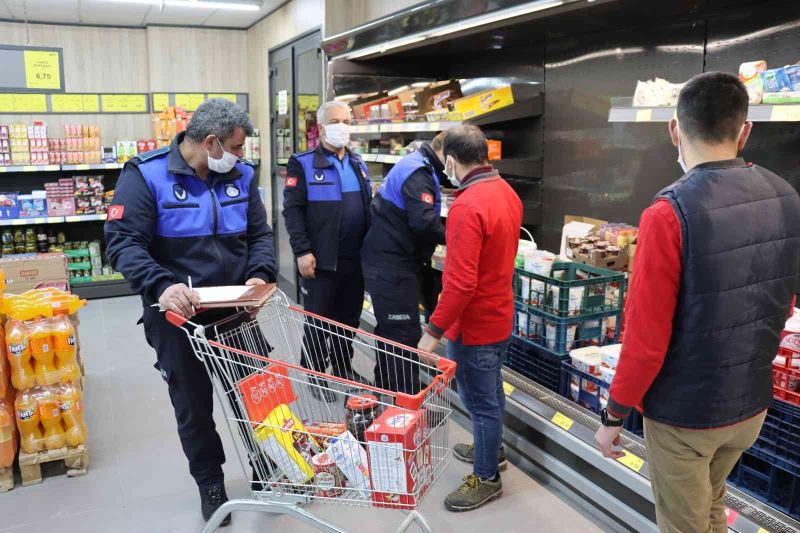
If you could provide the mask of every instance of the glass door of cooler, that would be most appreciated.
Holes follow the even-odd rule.
[[[297,123],[295,138],[295,145],[298,152],[315,149],[318,141],[318,131],[316,117],[322,92],[322,68],[319,32],[299,40],[294,46],[294,84],[297,95],[296,117]]]
[[[298,295],[297,275],[294,257],[291,248],[283,214],[283,193],[285,182],[287,161],[293,150],[291,133],[292,129],[291,99],[292,89],[292,53],[291,46],[286,46],[269,53],[270,69],[270,92],[272,105],[270,141],[271,147],[272,207],[273,220],[272,225],[274,229],[278,271],[278,286],[290,297],[296,299]]]

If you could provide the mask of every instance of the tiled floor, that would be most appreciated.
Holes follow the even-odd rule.
[[[87,375],[85,400],[91,464],[87,476],[72,478],[59,475],[46,478],[41,485],[18,487],[0,496],[0,531],[40,533],[106,533],[199,532],[204,524],[199,512],[198,495],[179,444],[172,409],[164,382],[153,368],[154,355],[145,342],[141,328],[134,324],[142,311],[137,298],[123,298],[91,302],[81,314],[80,336]],[[469,470],[468,466],[454,461],[426,498],[420,509],[436,533],[563,531],[601,531],[591,518],[572,507],[571,503],[511,465],[503,477],[504,497],[479,510],[456,515],[443,510],[442,499]],[[403,519],[401,512],[315,504],[308,509],[352,532],[391,532]],[[241,513],[234,515],[234,526],[220,530],[228,532],[314,531],[287,517]],[[234,454],[232,440],[218,420],[229,461],[225,466],[229,496],[246,498],[248,486]],[[451,441],[468,438],[468,432],[453,424]]]

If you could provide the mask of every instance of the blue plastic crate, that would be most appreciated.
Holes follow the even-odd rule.
[[[555,355],[537,346],[528,340],[514,336],[510,345],[506,361],[506,366],[554,392],[558,393],[560,385],[560,365],[564,358]]]
[[[756,444],[759,449],[785,459],[795,464],[800,464],[800,408],[791,404],[775,399],[769,407],[765,421]]]
[[[796,519],[800,519],[800,466],[791,463],[757,448],[753,447],[743,453],[742,457],[727,480],[734,486],[759,500],[776,508]]]
[[[593,345],[603,345],[616,342],[621,321],[620,312],[614,311],[564,318],[556,318],[538,309],[519,303],[515,303],[514,332],[517,336],[526,340],[554,356],[561,357],[567,356],[572,349]],[[610,337],[608,331],[612,331]]]
[[[564,360],[561,364],[561,376],[559,393],[566,398],[596,413],[606,406],[606,401],[601,397],[607,398],[610,385],[601,378],[578,369],[573,366],[570,360]],[[639,436],[643,436],[643,419],[641,414],[634,409],[626,419],[623,428]],[[576,385],[572,384],[574,378]]]

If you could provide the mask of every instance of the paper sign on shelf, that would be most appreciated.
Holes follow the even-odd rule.
[[[12,94],[12,111],[18,113],[47,113],[47,106],[46,95],[42,94]]]
[[[50,51],[24,50],[24,57],[26,84],[26,87],[30,89],[61,89],[60,64],[58,52]]]
[[[782,121],[793,122],[800,121],[800,105],[773,105],[770,120],[773,121]]]
[[[652,117],[652,109],[641,109],[636,111],[635,118],[635,122],[647,122],[651,121]]]
[[[551,419],[552,422],[563,429],[567,431],[573,426],[574,422],[573,420],[560,412],[556,412]]]
[[[641,471],[645,461],[642,459],[632,454],[626,450],[623,450],[624,456],[616,460],[621,463],[637,473]]]
[[[53,94],[51,97],[51,111],[54,113],[84,113],[84,102],[83,95],[79,94]]]
[[[103,112],[132,113],[142,113],[147,112],[147,103],[145,94],[101,94]]]
[[[187,93],[183,94],[175,94],[175,105],[183,108],[188,111],[195,111],[205,100],[205,94],[201,93]]]
[[[152,98],[153,112],[160,112],[164,110],[164,108],[169,107],[169,94],[165,93],[153,93]]]
[[[207,96],[208,99],[216,98],[220,98],[228,100],[234,103],[237,103],[237,98],[236,94],[232,93],[209,93]]]
[[[514,391],[515,387],[509,383],[504,381],[503,384],[503,388],[504,392],[507,396],[511,395]]]
[[[95,94],[82,94],[83,104],[83,113],[100,113],[99,95]]]

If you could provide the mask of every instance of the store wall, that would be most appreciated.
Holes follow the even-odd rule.
[[[329,37],[393,13],[403,10],[420,3],[420,0],[325,0],[325,23],[324,36]]]
[[[271,106],[269,96],[269,50],[306,32],[322,26],[325,0],[292,0],[247,31],[247,79],[250,96],[250,113],[255,125],[261,132],[261,149],[260,182],[266,193],[266,200],[268,215],[271,221],[271,179],[270,172],[271,166],[269,133]]]
[[[63,48],[65,92],[191,92],[248,92],[247,32],[242,30],[224,30],[165,27],[133,28],[129,29],[38,24],[30,24],[30,46],[58,47]],[[152,122],[149,114],[129,115],[99,115],[7,115],[0,118],[1,122],[29,122],[33,120],[46,120],[54,136],[58,136],[64,124],[89,122],[100,124],[103,144],[111,144],[118,139],[138,139],[151,136]],[[1,43],[22,46],[27,44],[25,24],[0,22]]]

